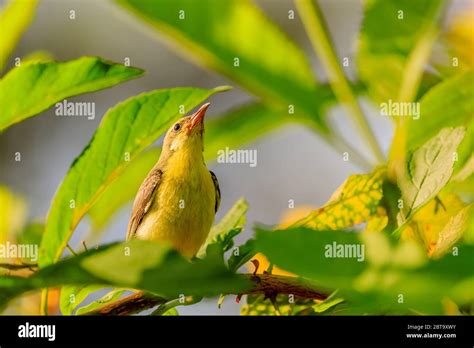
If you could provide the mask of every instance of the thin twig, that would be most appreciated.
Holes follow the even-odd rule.
[[[66,246],[66,247],[72,255],[77,256],[77,254],[68,243]]]
[[[10,270],[19,270],[27,268],[28,269],[34,271],[37,267],[38,269],[38,264],[14,264],[4,263],[0,263],[0,268],[4,268]]]

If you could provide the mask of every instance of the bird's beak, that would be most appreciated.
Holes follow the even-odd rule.
[[[189,128],[189,132],[190,131],[197,126],[196,125],[200,124],[203,119],[205,115],[206,111],[210,105],[210,103],[206,103],[200,107],[198,111],[191,116],[191,124]]]

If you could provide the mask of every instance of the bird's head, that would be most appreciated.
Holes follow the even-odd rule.
[[[173,124],[168,131],[165,137],[163,145],[164,149],[168,151],[170,154],[184,150],[185,151],[203,151],[203,146],[204,120],[205,113],[211,103],[206,103],[200,107],[198,111],[191,115],[183,117]]]

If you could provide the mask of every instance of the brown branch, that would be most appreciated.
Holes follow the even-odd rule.
[[[294,277],[274,275],[265,273],[263,274],[243,274],[243,276],[254,283],[254,287],[245,294],[263,294],[267,297],[270,298],[279,294],[289,295],[293,295],[297,298],[305,299],[324,300],[330,295],[330,291],[326,290],[315,289],[314,285],[312,285],[300,278]]]
[[[0,275],[14,276],[27,278],[37,271],[39,265],[35,264],[22,264],[24,263],[16,264],[4,263],[0,263]]]
[[[35,270],[39,267],[38,266],[37,264],[16,264],[4,263],[0,263],[0,268],[2,268],[10,270],[14,270],[29,269],[34,271]]]
[[[135,314],[145,310],[167,302],[167,300],[161,297],[140,291],[101,307],[83,314],[84,315],[114,316],[123,316]]]
[[[253,283],[253,287],[248,291],[244,293],[228,293],[227,296],[232,294],[240,296],[244,294],[262,294],[271,299],[280,294],[292,295],[296,298],[306,299],[323,300],[329,296],[330,292],[326,290],[322,291],[315,288],[300,278],[267,274],[241,274],[242,277],[249,280]],[[122,316],[135,314],[158,305],[169,301],[158,296],[142,292],[138,292],[128,296],[92,311],[83,314],[83,315]]]

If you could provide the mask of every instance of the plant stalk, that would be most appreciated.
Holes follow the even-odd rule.
[[[332,43],[329,36],[322,14],[318,6],[310,0],[295,0],[295,4],[302,19],[302,21],[313,47],[328,75],[329,82],[338,100],[346,106],[351,113],[361,133],[374,154],[378,162],[385,162],[385,158],[372,130],[369,125],[357,99],[354,94],[346,77],[340,65]]]

